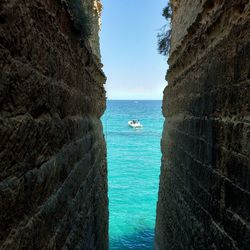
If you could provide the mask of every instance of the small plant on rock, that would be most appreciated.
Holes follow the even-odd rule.
[[[158,41],[158,52],[163,55],[166,56],[169,54],[170,48],[171,37],[172,29],[172,8],[170,2],[169,2],[167,6],[163,9],[162,16],[170,23],[163,26],[160,31],[157,35]]]

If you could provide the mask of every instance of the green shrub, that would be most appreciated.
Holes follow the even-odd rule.
[[[172,8],[170,2],[168,4],[163,10],[162,16],[166,18],[168,20],[172,18]]]
[[[91,16],[88,14],[87,13],[82,4],[81,0],[66,0],[67,5],[72,16],[73,20],[73,27],[76,34],[79,38],[83,39],[87,39],[91,34],[92,27],[92,23]]]
[[[169,54],[171,42],[172,24],[172,10],[170,2],[169,2],[167,6],[163,9],[162,15],[169,23],[169,25],[167,25],[167,24],[162,27],[160,32],[157,34],[158,44],[158,52],[163,55],[166,56]]]

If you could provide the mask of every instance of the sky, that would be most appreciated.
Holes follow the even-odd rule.
[[[157,47],[157,34],[162,26],[166,24],[165,20],[162,16],[162,10],[167,4],[167,0],[102,0],[103,7],[102,20],[102,26],[100,36],[102,60],[104,67],[104,71],[107,77],[106,89],[108,99],[127,100],[161,100],[163,96],[163,90],[166,85],[165,76],[167,69],[167,58],[158,54]]]

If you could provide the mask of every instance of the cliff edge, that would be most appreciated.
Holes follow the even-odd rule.
[[[167,75],[168,85],[164,91],[163,112],[166,117],[162,139],[162,160],[159,195],[157,209],[155,248],[160,250],[183,249],[250,249],[250,99],[250,1],[241,0],[172,0],[173,11],[171,48],[169,62],[170,68]]]
[[[103,86],[106,80],[100,64],[98,31],[99,27],[99,14],[95,6],[99,1],[90,0],[81,2],[77,1],[82,9],[86,3],[88,8],[75,11],[71,8],[68,1],[62,0],[36,0],[32,1],[20,0],[1,0],[0,5],[0,66],[1,70],[0,83],[0,222],[0,249],[108,249],[108,213],[106,148],[100,118],[106,107],[105,91]],[[91,33],[88,38],[82,37],[75,23],[76,13],[90,16]],[[87,17],[80,15],[80,20]]]

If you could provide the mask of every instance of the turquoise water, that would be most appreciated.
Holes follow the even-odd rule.
[[[161,101],[108,101],[106,112],[102,119],[104,127],[104,131],[107,143],[108,157],[109,206],[109,227],[110,249],[117,249],[121,250],[130,249],[142,250],[147,249],[153,249],[153,242],[159,179],[161,154],[160,151],[160,144],[163,122],[163,118],[161,112]],[[130,119],[139,119],[144,127],[141,129],[134,129],[129,127],[127,123]]]

